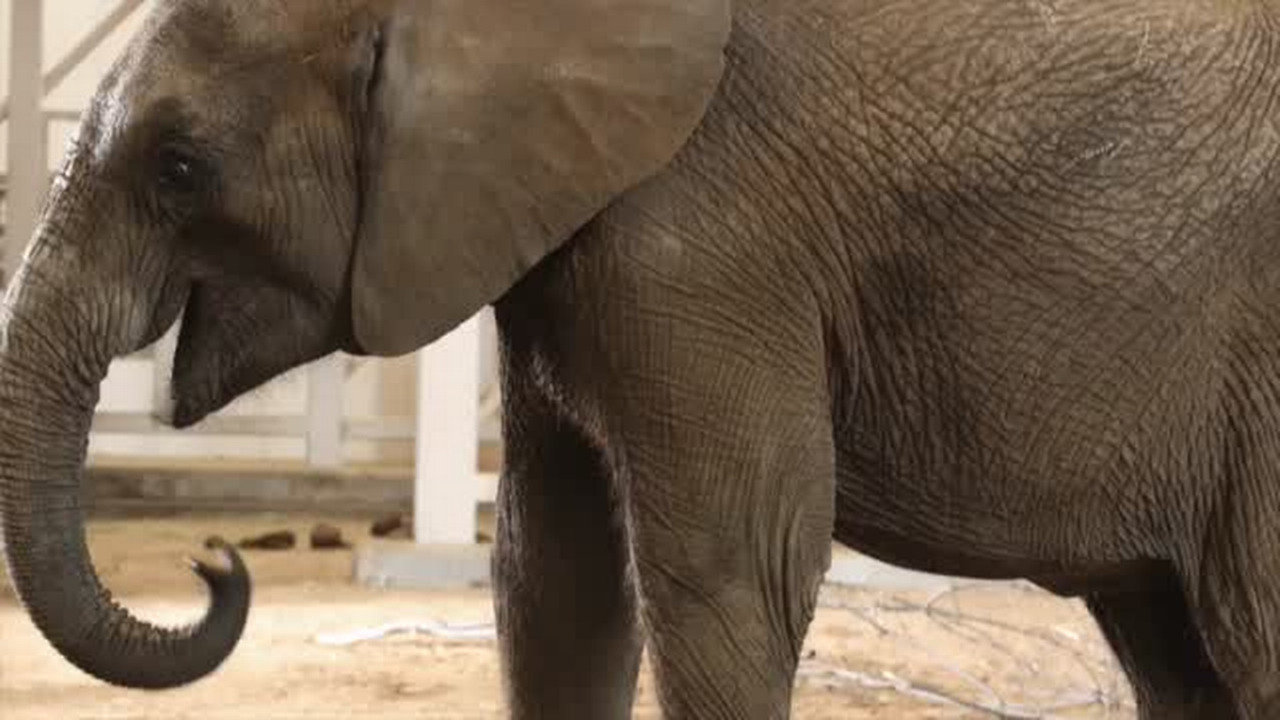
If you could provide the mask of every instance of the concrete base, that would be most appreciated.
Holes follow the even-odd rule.
[[[214,458],[134,458],[114,456],[92,457],[86,469],[86,501],[96,516],[136,512],[203,511],[294,511],[375,514],[409,512],[413,509],[414,469],[411,465],[348,465],[336,470],[315,469],[300,461],[267,461]],[[498,473],[502,460],[500,444],[485,443],[478,452],[478,467],[484,473]]]
[[[385,588],[418,589],[448,589],[485,587],[490,585],[490,546],[486,544],[464,545],[421,545],[405,541],[375,541],[364,545],[357,551],[355,561],[355,581],[363,585]]]

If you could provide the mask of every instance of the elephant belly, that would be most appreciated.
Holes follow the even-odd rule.
[[[1071,534],[1064,519],[1082,512],[1081,508],[1023,506],[1014,492],[996,502],[982,489],[998,483],[966,482],[963,477],[940,483],[870,471],[868,458],[855,458],[849,448],[841,448],[837,473],[835,539],[853,550],[900,567],[937,574],[990,580],[1029,579],[1065,596],[1099,589],[1124,586],[1145,576],[1149,562],[1135,554],[1111,552],[1090,553],[1088,545],[1066,541],[1072,548],[1059,546]],[[1098,535],[1105,535],[1109,529],[1099,526]]]
[[[1061,571],[1059,566],[1020,555],[1013,547],[1005,552],[993,552],[985,547],[986,543],[958,543],[931,527],[928,508],[901,508],[899,512],[883,503],[853,500],[843,490],[838,496],[835,539],[851,549],[892,565],[923,572],[986,579],[1009,579],[1038,576]]]

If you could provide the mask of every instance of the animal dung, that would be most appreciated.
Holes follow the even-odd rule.
[[[296,544],[296,535],[290,530],[270,532],[241,540],[237,545],[245,549],[268,550],[285,550],[294,548]]]
[[[372,523],[370,531],[373,537],[388,537],[407,538],[411,536],[412,523],[407,515],[397,513],[380,518]]]
[[[341,530],[335,526],[323,523],[319,523],[312,528],[310,535],[310,544],[313,549],[327,550],[336,549],[346,549],[352,546],[342,538]]]

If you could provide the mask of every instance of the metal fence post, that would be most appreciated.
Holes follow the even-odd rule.
[[[307,368],[307,462],[313,468],[336,469],[342,465],[343,417],[343,393],[344,377],[342,356],[336,353],[314,363]]]
[[[477,477],[480,328],[478,316],[473,318],[420,352],[418,360],[418,396],[414,507],[414,537],[418,544],[474,544],[480,485]]]
[[[43,0],[10,0],[10,112],[7,143],[9,184],[7,189],[4,261],[4,276],[6,280],[16,270],[27,245],[34,231],[48,175],[47,149],[43,113],[42,59],[43,55]]]

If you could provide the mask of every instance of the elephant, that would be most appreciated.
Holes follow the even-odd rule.
[[[1024,579],[1087,605],[1131,682],[1142,718],[1274,718],[1280,713],[1280,191],[1280,8],[1268,0],[538,0],[172,0],[158,5],[101,83],[49,191],[34,235],[0,309],[0,492],[8,572],[35,625],[68,662],[108,684],[155,691],[199,681],[231,657],[248,618],[252,584],[234,549],[193,565],[210,592],[205,617],[187,628],[147,624],[112,599],[88,558],[79,490],[98,387],[112,359],[146,347],[176,325],[169,423],[184,429],[288,370],[337,352],[386,358],[419,350],[488,306],[499,324],[504,448],[492,573],[505,703],[513,718],[624,718],[630,714],[642,652],[650,653],[663,712],[670,718],[787,718],[801,648],[836,542],[896,565],[975,579]]]

